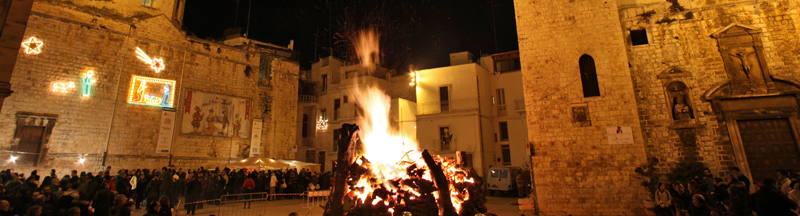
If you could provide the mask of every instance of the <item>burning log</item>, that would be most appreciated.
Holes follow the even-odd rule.
[[[432,175],[434,182],[437,187],[438,191],[438,203],[440,214],[444,216],[456,216],[458,215],[455,210],[451,201],[449,186],[450,186],[449,182],[443,171],[442,167],[438,164],[436,162],[427,150],[423,150],[422,156],[430,171]]]
[[[343,139],[340,139],[338,145],[339,149],[336,168],[335,178],[333,188],[333,192],[330,198],[330,204],[328,209],[326,209],[326,215],[339,216],[344,216],[343,208],[343,204],[348,174],[347,173],[347,169],[353,160],[355,152],[355,146],[358,140],[358,126],[350,124],[342,124],[342,136],[347,136]]]

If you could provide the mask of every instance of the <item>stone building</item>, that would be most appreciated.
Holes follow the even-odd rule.
[[[16,158],[16,162],[7,159],[3,166],[21,171],[59,169],[61,175],[70,170],[98,171],[101,166],[112,166],[114,170],[121,168],[158,168],[169,165],[187,168],[222,166],[230,161],[256,154],[273,158],[295,159],[290,149],[294,144],[299,66],[293,59],[293,51],[289,48],[233,37],[224,43],[191,37],[181,30],[184,0],[123,1],[59,0],[35,0],[33,4],[17,60],[10,81],[12,94],[6,98],[0,114],[0,158]]]
[[[516,0],[515,4],[530,140],[533,144],[533,171],[539,211],[546,215],[591,215],[644,214],[643,201],[648,197],[633,170],[650,156],[660,159],[660,170],[667,173],[676,161],[701,161],[717,176],[728,174],[732,167],[740,167],[745,175],[759,182],[767,177],[774,178],[776,168],[800,170],[800,154],[798,150],[798,96],[800,84],[800,45],[797,29],[800,25],[799,2],[783,0],[748,1],[622,0],[546,1]]]

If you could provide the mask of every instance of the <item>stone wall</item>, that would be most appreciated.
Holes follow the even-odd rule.
[[[181,122],[186,89],[252,99],[251,117],[264,119],[262,149],[270,149],[273,142],[277,142],[274,156],[267,151],[261,153],[262,156],[293,159],[289,154],[279,154],[294,146],[294,141],[299,65],[287,58],[293,53],[287,48],[246,45],[233,47],[210,41],[188,37],[173,25],[170,19],[160,15],[141,20],[129,21],[88,12],[82,6],[68,5],[58,1],[36,1],[24,38],[35,36],[44,42],[41,54],[26,54],[21,50],[11,79],[13,94],[7,98],[0,115],[0,157],[7,158],[18,141],[14,139],[20,115],[52,118],[56,119],[51,134],[43,146],[48,152],[38,167],[27,167],[5,164],[20,171],[55,168],[60,170],[59,175],[73,169],[95,171],[103,164],[116,168],[159,168],[170,164],[187,168],[218,166],[243,157],[241,151],[250,147],[250,137],[232,138],[180,134],[181,124],[176,124],[171,154],[157,154],[155,149],[159,133],[158,129],[162,108],[129,104],[126,100],[133,75],[177,80],[174,104],[177,122]],[[151,56],[164,59],[165,69],[158,74],[135,56],[137,46]],[[89,97],[82,97],[80,85],[82,74],[94,70],[96,81],[93,92]],[[269,56],[273,76],[259,84],[259,71],[262,54]],[[74,81],[77,86],[66,93],[53,92],[53,83]],[[263,112],[263,104],[272,103],[272,112]],[[84,164],[77,163],[81,155],[86,159]],[[260,101],[273,99],[270,103]]]
[[[515,4],[527,117],[529,139],[533,145],[532,167],[537,208],[543,215],[643,215],[642,201],[647,198],[634,173],[634,168],[645,161],[644,139],[641,134],[636,100],[625,54],[625,47],[616,2],[603,0],[553,1],[516,0]],[[584,97],[578,58],[585,54],[591,56],[595,62],[601,97]],[[619,127],[632,127],[634,144],[609,144],[606,129]],[[573,114],[579,109],[586,110],[588,121],[577,121]]]
[[[710,35],[732,24],[741,24],[760,29],[762,33],[763,49],[770,74],[796,79],[800,79],[797,68],[800,64],[800,41],[797,30],[799,26],[798,1],[720,2],[706,1],[701,3],[703,7],[696,5],[685,5],[686,11],[670,13],[669,8],[673,4],[665,2],[657,4],[620,9],[620,16],[627,45],[628,59],[634,79],[636,95],[640,103],[638,110],[647,145],[648,155],[654,156],[662,160],[663,171],[667,172],[669,163],[683,161],[699,161],[705,163],[717,176],[729,173],[731,167],[736,166],[729,134],[722,120],[716,115],[711,103],[700,98],[706,91],[729,78],[716,40]],[[684,82],[689,88],[691,100],[696,118],[688,123],[676,122],[672,116],[672,109],[667,97],[667,84],[674,81]],[[629,30],[647,29],[649,44],[633,46],[630,41]],[[654,12],[651,19],[643,19],[641,14],[648,11]],[[666,19],[671,19],[671,22],[662,22]]]

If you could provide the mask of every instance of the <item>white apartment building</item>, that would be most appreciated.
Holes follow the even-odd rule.
[[[408,74],[395,76],[393,71],[377,66],[369,70],[361,65],[350,65],[345,61],[332,57],[326,57],[313,64],[311,70],[301,77],[300,96],[298,106],[298,126],[296,158],[309,162],[322,164],[322,170],[329,170],[333,167],[331,161],[336,160],[338,150],[335,144],[341,137],[338,131],[342,124],[347,123],[353,124],[363,116],[363,110],[356,102],[352,96],[358,87],[376,86],[386,92],[392,99],[392,109],[390,113],[390,124],[404,134],[409,135],[413,139],[416,134],[415,130],[416,96],[414,86],[409,85],[411,78]]]
[[[526,153],[527,133],[521,71],[520,71],[518,51],[482,56],[479,63],[473,63],[471,53],[465,52],[450,54],[451,66],[416,71],[417,125],[417,138],[421,147],[441,156],[455,157],[457,151],[466,152],[468,163],[481,173],[490,167],[501,166],[512,166],[521,167],[530,161]]]

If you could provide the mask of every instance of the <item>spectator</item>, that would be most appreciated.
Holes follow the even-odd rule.
[[[777,189],[775,180],[768,178],[762,182],[763,184],[756,193],[753,194],[754,204],[755,210],[758,215],[781,216],[794,216],[798,215],[791,211],[797,208],[797,203],[788,198],[788,196]]]
[[[658,206],[656,206],[656,211],[657,215],[662,216],[671,216],[672,214],[671,210],[672,208],[672,198],[669,192],[669,191],[666,190],[666,186],[662,183],[658,183],[658,188],[659,189],[654,192],[654,197],[656,198],[656,202]]]
[[[275,192],[278,185],[278,181],[276,176],[276,172],[272,172],[270,177],[269,186],[269,190],[270,198],[267,200],[275,200]]]
[[[748,190],[749,191],[751,187],[751,183],[750,179],[743,175],[738,167],[734,167],[732,168],[733,174],[737,176],[738,180],[743,182]]]
[[[711,194],[715,192],[715,182],[714,177],[710,170],[711,169],[706,168],[704,171],[704,176],[703,174],[702,182],[704,185],[706,194]]]
[[[28,209],[26,214],[24,215],[27,216],[40,216],[42,212],[42,206],[36,205],[34,205],[29,208]]]
[[[799,206],[800,206],[800,184],[794,184],[794,187],[792,191],[790,191],[788,197],[792,200]],[[798,206],[797,211],[800,212],[800,207],[799,208]]]
[[[791,189],[790,187],[791,181],[788,177],[789,177],[787,170],[779,169],[777,170],[776,171],[777,178],[778,180],[778,184],[777,188],[782,192],[788,195],[788,194]]]
[[[110,215],[111,208],[113,204],[114,199],[115,195],[111,191],[106,183],[102,183],[100,188],[94,198],[92,202],[92,206],[95,210],[94,215],[97,216],[106,216]]]
[[[149,204],[147,208],[148,210],[146,214],[143,216],[160,216],[160,213],[161,207],[159,202],[151,202],[153,203]]]
[[[0,216],[12,216],[14,215],[11,210],[11,206],[9,202],[5,200],[0,200]]]
[[[81,211],[79,207],[73,207],[68,210],[68,214],[66,215],[71,216],[79,216],[81,215]]]
[[[704,197],[700,194],[696,194],[692,196],[692,203],[694,207],[690,212],[690,216],[710,216],[711,214],[711,208],[708,206],[706,201]]]
[[[749,193],[744,182],[738,180],[737,176],[732,174],[727,176],[729,184],[728,191],[729,196],[727,204],[728,208],[728,215],[733,216],[752,216],[752,211],[750,197]]]
[[[242,186],[243,192],[244,193],[253,193],[253,191],[255,188],[255,184],[253,179],[254,177],[254,173],[250,173],[245,180]],[[249,209],[250,207],[250,201],[246,201],[245,200],[243,209]],[[252,197],[248,197],[244,199],[252,199]]]
[[[187,215],[194,215],[196,210],[196,205],[194,202],[202,201],[200,199],[201,181],[193,174],[191,174],[189,179],[187,182],[186,199],[186,203],[185,208],[186,206]]]
[[[118,214],[116,215],[121,216],[131,216],[134,209],[134,207],[135,203],[131,201],[126,201],[122,206],[122,208]]]
[[[170,199],[168,196],[164,195],[165,196],[161,196],[161,197],[158,203],[159,203],[160,207],[158,213],[159,216],[171,216],[172,214],[172,210],[171,206]]]

